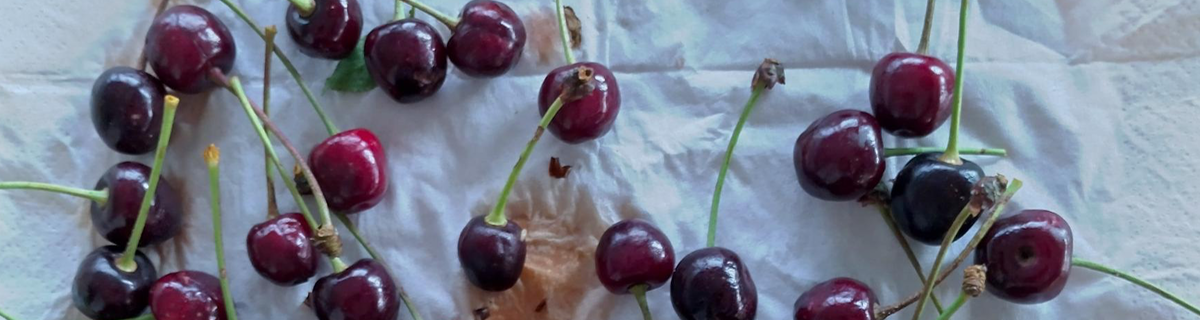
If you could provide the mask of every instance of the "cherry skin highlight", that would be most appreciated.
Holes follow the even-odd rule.
[[[198,271],[185,270],[165,275],[154,283],[150,291],[151,296],[150,301],[151,310],[156,320],[225,320],[227,316],[218,278],[210,274]]]
[[[878,304],[878,300],[872,290],[866,285],[856,280],[842,277],[829,280],[818,284],[801,295],[794,304],[794,320],[875,320],[875,308]]]
[[[503,3],[489,0],[475,0],[469,2],[463,7],[459,21],[446,45],[450,61],[460,70],[471,77],[495,77],[503,74],[510,70],[520,61],[526,40],[525,28],[519,16]]]
[[[1023,210],[1015,215],[998,219],[983,239],[980,246],[976,248],[975,257],[976,263],[987,266],[987,290],[998,297],[1007,301],[1024,304],[1034,304],[1048,301],[1059,295],[1065,287],[1072,266],[1073,236],[1069,224],[1060,216],[1054,212],[1043,210]]]
[[[247,252],[253,267],[261,275],[277,285],[286,286],[293,286],[306,282],[316,274],[320,254],[312,242],[313,238],[310,226],[300,213],[287,213],[255,225],[251,228],[246,240]]]
[[[693,252],[682,259],[676,269],[671,281],[671,301],[678,316],[684,320],[744,320],[755,319],[757,306],[757,294],[754,282],[748,270],[735,252],[719,247],[707,247]]]
[[[289,5],[285,18],[289,34],[296,43],[300,51],[308,56],[335,60],[339,60],[347,57],[352,53],[360,38],[363,26],[361,9],[357,0],[315,0],[315,6],[313,12],[308,16],[302,16],[297,8],[293,5]]]
[[[939,245],[962,209],[968,204],[974,186],[984,175],[983,169],[973,162],[962,159],[962,165],[950,164],[939,160],[940,153],[925,153],[912,158],[897,175],[892,188],[890,208],[900,230],[915,240],[930,245]],[[979,217],[975,216],[967,219],[954,238],[961,238]]]
[[[84,258],[77,269],[72,288],[72,298],[75,308],[90,319],[101,320],[115,320],[131,318],[141,315],[149,303],[150,289],[157,277],[157,272],[154,266],[144,254],[137,252],[134,258],[137,268],[132,272],[126,272],[115,267],[123,252],[122,247],[109,245],[95,249]]]
[[[507,290],[516,284],[524,268],[526,253],[525,232],[521,227],[510,219],[505,226],[494,226],[487,223],[482,215],[470,220],[461,233],[458,244],[458,257],[461,265],[469,281],[476,286],[487,291],[497,292]]]
[[[93,188],[97,190],[108,189],[109,195],[104,205],[93,202],[90,209],[90,214],[93,226],[106,240],[122,246],[128,243],[137,219],[142,200],[149,186],[150,167],[134,162],[122,162],[108,169]],[[139,246],[144,247],[164,242],[178,234],[181,230],[183,214],[182,204],[177,194],[165,177],[160,177],[157,191],[149,209]]]
[[[110,148],[123,154],[136,155],[146,154],[155,150],[162,122],[164,98],[166,93],[164,86],[156,77],[139,70],[123,66],[119,66],[107,70],[99,76],[93,84],[90,104],[93,124],[102,141]]]
[[[602,64],[591,62],[581,62],[553,69],[544,80],[538,96],[538,104],[542,117],[561,93],[564,81],[573,76],[576,69],[582,66],[592,69],[594,73],[592,80],[594,90],[583,98],[565,103],[548,126],[549,131],[564,142],[576,144],[596,139],[610,131],[620,110],[621,97],[617,80],[611,71]]]
[[[433,27],[424,21],[410,18],[391,22],[377,27],[368,34],[364,46],[364,56],[368,71],[374,81],[394,100],[401,103],[415,103],[431,96],[437,92],[444,82],[448,68],[445,46],[441,37]]]
[[[875,188],[883,177],[886,166],[880,128],[874,117],[867,113],[854,110],[840,110],[814,121],[796,140],[793,156],[794,166],[802,189],[812,196],[825,200],[838,201],[846,201],[857,200]]]
[[[360,128],[345,131],[331,137],[318,144],[310,153],[308,162],[331,210],[346,214],[356,213],[372,208],[381,201],[388,188],[388,179],[386,170],[387,158],[383,146],[375,135],[369,130]]]
[[[660,287],[670,279],[674,269],[675,255],[669,239],[658,228],[641,219],[629,219],[618,222],[607,229],[598,242],[595,254],[596,272],[602,284],[611,292],[617,294],[628,294],[630,288],[637,285],[648,285],[647,291]]]
[[[898,52],[889,54],[880,60],[874,67],[870,84],[870,100],[873,113],[884,130],[898,137],[914,138],[927,136],[944,123],[951,114],[955,76],[954,72],[946,63],[934,57],[911,53]]]
[[[163,84],[179,92],[190,94],[200,93],[216,86],[208,78],[208,72],[215,67],[227,75],[232,69],[236,55],[236,48],[234,39],[226,26],[212,13],[202,8],[190,5],[179,5],[170,8],[154,19],[146,36],[145,53],[148,62]]]
[[[397,289],[393,280],[382,264],[370,259],[362,259],[340,272],[323,277],[317,281],[311,294],[313,309],[320,320],[356,320],[397,319],[400,306]]]

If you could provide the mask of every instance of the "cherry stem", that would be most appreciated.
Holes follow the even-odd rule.
[[[906,156],[934,152],[944,153],[946,149],[934,147],[914,147],[912,148],[886,148],[884,152],[884,157]],[[985,155],[1006,157],[1007,153],[1006,149],[1000,148],[959,148],[957,152],[961,155]]]
[[[316,5],[314,0],[288,0],[297,10],[301,17],[310,17],[315,10]]]
[[[942,154],[939,159],[944,162],[954,164],[961,164],[958,147],[958,138],[961,119],[963,78],[965,66],[964,63],[968,15],[968,8],[969,0],[962,0],[961,3],[958,40],[958,48],[955,76],[955,82],[949,142],[945,153]]]
[[[294,80],[300,88],[324,125],[329,135],[335,135],[340,131],[327,116],[322,107],[304,81],[299,72],[279,47],[275,46],[272,51],[279,59]],[[230,0],[220,0],[246,23],[265,41],[267,36],[248,15],[238,6]]]
[[[173,128],[174,121],[179,99],[172,95],[167,95],[164,99],[164,111],[159,139],[157,143],[154,160],[149,179],[149,188],[145,193],[140,205],[139,212],[131,236],[123,254],[116,264],[117,269],[127,272],[134,272],[138,267],[134,260],[145,226],[150,208],[156,194],[169,141]]]
[[[447,15],[417,0],[401,0],[404,2],[428,14],[443,23],[453,32],[459,22],[458,19]]]
[[[970,296],[965,292],[960,292],[959,296],[955,300],[946,311],[946,312],[941,314],[937,319],[940,320],[949,320],[965,303]]]
[[[728,168],[731,161],[733,152],[744,125],[762,93],[766,90],[766,84],[759,84],[753,87],[752,92],[732,133],[717,179],[712,201],[709,220],[706,246],[710,247],[715,246],[717,221],[720,199]]]
[[[485,222],[494,226],[503,226],[507,224],[507,220],[504,211],[510,193],[522,169],[540,138],[548,125],[564,104],[564,96],[570,90],[563,90],[563,92],[551,105],[541,120],[533,136],[530,140],[514,166],[506,183],[500,194],[498,199],[490,214],[485,217]]]
[[[560,35],[562,43],[566,63],[569,65],[576,62],[571,46],[568,29],[565,16],[565,11],[563,6],[561,0],[555,0],[557,18],[559,26]]]
[[[642,284],[640,285],[636,285],[630,288],[630,291],[637,301],[642,313],[644,320],[652,320],[652,317],[646,297],[646,293],[648,289],[648,285]]]
[[[373,247],[361,234],[359,230],[346,214],[335,214],[341,222],[354,237],[364,248],[372,259],[382,264],[391,271],[386,262],[381,255],[377,253]],[[397,287],[401,299],[405,304],[407,309],[414,320],[422,320],[422,318],[404,289],[398,282]]]
[[[219,281],[225,306],[227,317],[230,320],[238,320],[232,294],[229,288],[229,284],[224,254],[223,250],[224,246],[222,233],[219,168],[220,151],[215,145],[210,144],[203,154],[204,159],[207,165],[209,177],[211,214],[213,225],[214,243],[219,274]]]
[[[400,0],[396,0],[394,6],[394,15],[392,21],[396,21],[400,20],[404,18],[403,1]]]
[[[885,204],[877,202],[876,206],[886,224],[893,234],[905,253],[911,265],[914,269],[920,281],[924,284],[927,280],[923,272],[924,270],[909,243],[905,237],[901,232],[890,211],[890,208]],[[931,299],[936,310],[940,313],[944,312],[941,303],[937,297],[933,296]]]
[[[925,55],[927,52],[934,14],[935,8],[935,0],[928,0],[927,5],[922,32],[917,51],[918,54]]]
[[[1200,315],[1200,308],[1190,303],[1185,301],[1176,295],[1158,286],[1141,279],[1128,273],[1091,261],[1078,258],[1072,258],[1072,265],[1108,274],[1125,280],[1149,290],[1181,306],[1196,315]]]
[[[270,103],[272,52],[274,48],[274,41],[277,30],[275,25],[266,27],[264,40],[266,48],[264,62],[263,93],[263,113],[269,116],[270,112]],[[268,219],[276,218],[279,214],[272,171],[274,170],[274,164],[270,158],[269,152],[265,146],[263,154],[265,170],[265,182],[267,194],[267,209]]]
[[[109,194],[108,189],[96,190],[77,188],[38,182],[18,181],[11,181],[7,182],[0,182],[0,190],[9,189],[22,189],[47,191],[75,196],[88,199],[102,206],[106,204]]]
[[[6,320],[17,320],[17,318],[6,313],[2,310],[0,310],[0,318],[2,318]]]
[[[143,71],[146,69],[148,63],[144,48],[137,61],[138,70]],[[159,16],[167,7],[170,0],[160,0],[154,16],[155,17]]]

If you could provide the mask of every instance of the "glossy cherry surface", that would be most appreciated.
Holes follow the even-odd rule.
[[[875,308],[878,304],[878,300],[872,290],[866,285],[856,280],[842,277],[829,280],[818,284],[801,295],[794,304],[794,320],[875,320]]]
[[[800,185],[809,194],[820,199],[836,201],[845,201],[856,200],[872,190],[878,185],[885,171],[884,150],[880,128],[874,117],[865,112],[853,110],[840,110],[814,121],[797,139],[794,147],[793,162]]]
[[[302,16],[299,10],[293,5],[289,5],[285,16],[289,34],[301,52],[307,55],[320,58],[339,60],[348,57],[353,51],[361,35],[363,24],[361,9],[357,0],[315,0],[315,7],[309,16]]]
[[[590,94],[580,99],[565,103],[550,124],[547,129],[564,142],[575,144],[599,138],[608,132],[612,127],[620,110],[621,96],[617,80],[611,71],[602,64],[591,62],[581,62],[553,69],[545,78],[539,92],[538,105],[543,116],[561,93],[563,82],[574,75],[576,69],[582,66],[592,69],[594,73],[592,81],[594,89]]]
[[[1031,304],[1049,301],[1059,295],[1065,286],[1072,266],[1073,236],[1069,224],[1060,216],[1054,212],[1043,210],[1024,210],[1015,215],[998,219],[977,248],[975,254],[976,263],[985,265],[987,269],[987,290],[998,297],[1016,303]]]
[[[671,301],[678,316],[685,320],[740,320],[755,319],[757,307],[757,292],[749,271],[735,252],[719,247],[707,247],[690,253],[682,259],[676,269],[671,282]]]
[[[505,226],[496,226],[489,224],[484,220],[484,216],[479,216],[470,220],[461,232],[457,248],[459,261],[469,281],[476,286],[484,290],[494,292],[507,290],[516,284],[523,270],[526,257],[525,231],[510,219]]]
[[[393,280],[382,264],[370,259],[362,259],[340,272],[320,278],[316,283],[312,292],[313,308],[319,319],[324,320],[384,320],[397,319],[400,306],[397,289]]]
[[[899,137],[923,137],[933,132],[948,119],[951,113],[952,99],[955,80],[955,73],[946,63],[934,57],[911,53],[898,52],[890,54],[881,59],[874,67],[870,84],[870,99],[872,110],[884,130]]]
[[[619,222],[611,226],[604,232],[597,245],[595,256],[596,272],[602,284],[611,292],[618,294],[630,293],[629,289],[636,285],[648,285],[647,291],[658,288],[669,280],[673,272],[675,260],[675,255],[670,241],[665,234],[653,225],[641,219],[627,219]]]
[[[459,70],[472,77],[493,77],[501,75],[513,68],[520,60],[526,40],[525,28],[519,16],[508,6],[500,2],[488,0],[474,0],[467,3],[463,8],[458,22],[446,46],[449,51],[449,58]]]
[[[444,82],[448,66],[445,46],[441,37],[431,25],[421,20],[410,18],[387,23],[376,28],[367,35],[364,46],[364,55],[368,71],[376,83],[394,100],[401,103],[415,103],[435,94]]]
[[[276,217],[264,222],[254,225],[250,230],[246,240],[247,251],[252,265],[258,273],[277,285],[286,286],[291,286],[303,283],[316,274],[320,254],[312,242],[312,234],[310,226],[300,213],[288,213]]]
[[[372,208],[381,201],[388,187],[388,181],[386,169],[387,157],[382,145],[376,136],[369,130],[360,128],[344,131],[325,140],[316,146],[310,153],[308,162],[331,210],[336,212],[348,214],[360,212]]]
[[[890,208],[899,228],[907,235],[913,239],[929,245],[939,245],[962,209],[968,204],[974,184],[984,176],[982,168],[975,163],[962,159],[962,165],[951,164],[939,160],[940,153],[927,153],[914,156],[896,176],[891,194]],[[955,238],[962,237],[979,217],[975,216],[965,221]]]
[[[108,199],[104,205],[93,202],[90,209],[90,214],[93,226],[106,240],[122,246],[128,242],[137,219],[142,200],[149,186],[150,167],[134,162],[121,162],[107,170],[94,187],[95,190],[108,189]],[[164,242],[178,234],[182,227],[183,211],[180,199],[165,177],[160,177],[158,187],[148,213],[139,246],[144,247]]]
[[[98,135],[111,149],[124,154],[137,155],[149,153],[155,149],[161,127],[164,99],[166,92],[161,82],[153,76],[140,70],[122,66],[118,66],[107,70],[99,76],[93,84],[90,101],[92,121]]]
[[[73,281],[72,296],[75,308],[90,319],[101,320],[114,320],[131,318],[142,314],[148,305],[151,286],[157,278],[157,272],[154,266],[144,254],[137,252],[134,258],[137,268],[132,272],[126,272],[116,268],[116,263],[123,254],[123,248],[111,245],[97,248],[87,255],[80,263]]]
[[[210,12],[202,8],[190,5],[179,5],[170,8],[154,19],[146,36],[145,51],[147,61],[163,84],[179,92],[193,94],[205,91],[216,85],[206,77],[210,69],[217,68],[228,75],[233,66],[236,55],[236,48],[233,36],[222,22]]]
[[[150,306],[155,320],[225,320],[227,316],[218,278],[210,274],[198,271],[185,270],[165,275],[154,283],[150,291]]]

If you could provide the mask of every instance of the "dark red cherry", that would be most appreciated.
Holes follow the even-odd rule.
[[[150,291],[150,307],[155,320],[226,320],[226,313],[218,279],[212,275],[198,271],[185,270],[165,275],[154,283]]]
[[[872,290],[866,285],[854,279],[841,277],[832,279],[818,284],[801,295],[794,304],[794,320],[875,320],[874,311],[879,302]]]
[[[940,153],[925,153],[912,158],[897,175],[893,184],[890,207],[900,229],[907,235],[913,239],[929,245],[939,245],[962,209],[968,204],[974,184],[984,176],[982,168],[973,162],[963,159],[961,165],[950,164],[939,160]],[[954,238],[961,238],[975,222],[978,217],[969,217]]]
[[[440,88],[445,80],[447,69],[446,51],[442,38],[432,26],[421,20],[410,18],[387,23],[374,29],[367,36],[364,46],[364,55],[368,71],[376,83],[394,100],[401,103],[415,103],[435,94]]]
[[[543,116],[561,93],[563,82],[570,77],[575,75],[575,70],[581,66],[590,68],[595,72],[591,83],[595,86],[592,93],[580,99],[565,103],[549,125],[548,130],[564,142],[575,144],[599,138],[611,129],[620,109],[621,97],[618,83],[612,72],[602,64],[591,62],[581,62],[553,69],[546,77],[539,92],[538,105]]]
[[[678,316],[685,320],[742,320],[755,319],[757,306],[757,291],[749,272],[736,253],[724,248],[716,247],[707,247],[690,253],[682,259],[676,269],[671,282],[671,301]]]
[[[336,212],[348,214],[360,212],[372,208],[381,201],[388,187],[388,182],[386,170],[387,158],[382,145],[374,134],[370,130],[358,128],[342,132],[327,139],[316,146],[310,153],[308,162],[331,210]]]
[[[950,117],[955,77],[954,71],[944,62],[934,57],[912,53],[896,52],[883,57],[874,67],[870,84],[870,99],[873,112],[884,130],[898,137],[923,137],[934,131]]]
[[[105,204],[92,203],[90,213],[92,222],[98,233],[112,243],[123,246],[128,242],[137,219],[142,200],[149,186],[150,167],[134,162],[122,162],[110,168],[99,180],[94,188],[96,190],[108,189],[108,198]],[[178,196],[165,177],[161,177],[146,220],[139,246],[143,247],[161,243],[177,235],[181,230],[183,210]]]
[[[446,45],[449,52],[449,58],[459,70],[472,77],[495,77],[503,74],[514,67],[521,58],[526,40],[526,32],[520,17],[509,7],[503,3],[490,0],[473,0],[463,7],[459,21]]]
[[[526,256],[525,231],[510,219],[505,226],[496,226],[489,224],[484,220],[484,216],[479,216],[470,220],[461,232],[457,247],[459,261],[469,281],[476,286],[484,290],[496,292],[509,289],[518,281],[523,270]]]
[[[824,200],[839,201],[856,200],[872,190],[878,185],[885,171],[884,150],[880,128],[874,117],[865,112],[853,110],[838,110],[813,122],[797,139],[794,147],[793,162],[800,185],[808,194]]]
[[[246,240],[248,254],[252,265],[259,274],[278,285],[285,286],[292,286],[306,282],[310,278],[316,274],[320,254],[312,243],[311,227],[300,213],[287,213],[255,225],[250,230]]]
[[[647,285],[649,290],[656,289],[670,279],[674,269],[675,255],[670,240],[658,228],[641,219],[627,219],[619,222],[611,226],[604,232],[597,245],[595,256],[596,272],[602,284],[611,292],[618,294],[630,293],[629,288],[638,285]]]
[[[360,38],[363,25],[361,9],[357,0],[315,0],[315,7],[309,16],[302,16],[299,10],[293,5],[289,5],[285,16],[289,34],[301,52],[310,56],[321,58],[339,60],[347,57],[352,53]]]
[[[1015,303],[1032,304],[1049,301],[1061,293],[1067,282],[1072,265],[1073,237],[1069,224],[1060,216],[1053,212],[1044,210],[1024,210],[1015,215],[997,220],[976,249],[975,256],[976,263],[985,265],[987,269],[987,290],[998,297]]]
[[[179,92],[193,94],[205,91],[216,85],[206,77],[210,69],[217,68],[228,75],[233,66],[236,55],[236,47],[233,37],[225,25],[215,16],[205,9],[190,5],[179,5],[168,9],[153,20],[146,37],[145,50],[147,61],[163,84]]]
[[[340,272],[320,278],[316,283],[312,292],[312,307],[320,320],[387,320],[396,319],[399,311],[398,291],[390,275],[380,263],[370,259],[362,259]]]
[[[99,76],[93,84],[91,96],[91,115],[94,126],[102,141],[115,151],[126,154],[137,155],[149,153],[155,149],[161,127],[164,99],[166,92],[161,82],[153,76],[139,70],[123,66],[119,66],[107,70]]]
[[[75,308],[90,319],[101,320],[114,320],[132,318],[142,314],[149,302],[150,289],[158,275],[154,266],[144,254],[137,252],[134,258],[137,268],[132,272],[126,272],[116,268],[116,263],[124,253],[121,247],[112,245],[97,248],[86,256],[79,265],[72,285],[72,295]]]

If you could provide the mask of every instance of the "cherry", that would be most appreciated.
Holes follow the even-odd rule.
[[[794,320],[875,320],[874,310],[878,303],[876,296],[868,286],[854,279],[841,277],[832,279],[818,284],[802,294],[796,301],[794,305]]]
[[[446,50],[441,37],[431,25],[421,20],[410,18],[388,23],[377,27],[368,34],[364,46],[364,55],[368,71],[376,83],[394,100],[401,103],[415,103],[435,94],[443,84],[447,73]]]
[[[185,270],[165,275],[154,283],[150,291],[150,307],[155,320],[226,320],[226,315],[224,301],[221,292],[219,280],[210,274],[198,271]]]
[[[92,121],[97,132],[101,138],[111,149],[124,154],[138,155],[148,153],[154,150],[161,127],[165,89],[161,82],[153,76],[142,71],[128,67],[118,66],[107,70],[98,77],[92,86],[91,107]]]
[[[103,204],[93,201],[90,211],[93,226],[106,239],[114,244],[125,245],[129,240],[134,228],[142,200],[149,186],[150,167],[134,162],[122,162],[108,169],[93,188],[97,190],[108,190],[107,200]],[[161,179],[149,211],[139,246],[143,247],[164,242],[178,234],[181,230],[183,210],[176,192],[165,179]]]
[[[749,271],[735,252],[719,247],[707,247],[690,253],[681,260],[674,273],[671,282],[671,301],[678,316],[685,320],[743,320],[755,318],[757,306],[757,292]]]
[[[277,285],[286,286],[293,286],[303,283],[316,274],[318,263],[319,254],[312,242],[313,238],[310,226],[303,216],[298,213],[288,213],[273,218],[269,220],[255,225],[251,228],[246,240],[247,250],[252,265],[258,273]]]
[[[669,280],[673,272],[675,260],[675,255],[670,241],[658,228],[641,219],[631,219],[621,221],[611,226],[604,232],[597,245],[595,256],[596,272],[602,284],[611,292],[617,294],[631,293],[630,289],[641,284],[647,287],[641,290],[648,291],[659,287]]]
[[[874,189],[882,178],[885,170],[884,151],[879,124],[869,113],[853,110],[838,110],[815,121],[797,138],[794,149],[793,160],[798,179],[803,189],[812,196],[825,200],[842,201],[856,200]]]
[[[1067,282],[1072,265],[1073,236],[1069,224],[1060,216],[1054,212],[1043,210],[1023,210],[1017,214],[997,220],[975,251],[975,262],[986,266],[987,274],[987,290],[998,297],[1013,302],[1027,304],[1039,303],[1051,300],[1061,293]]]
[[[579,99],[565,103],[549,125],[548,130],[564,142],[576,144],[598,138],[610,131],[620,110],[621,95],[617,81],[613,73],[602,64],[591,62],[579,62],[553,69],[545,78],[539,92],[538,102],[540,113],[544,116],[554,101],[560,96],[564,82],[575,75],[576,70],[583,66],[593,70],[592,82],[594,87],[591,93]]]
[[[290,5],[285,16],[289,34],[297,44],[300,51],[310,56],[321,58],[338,60],[348,57],[353,51],[359,40],[363,26],[361,9],[357,0],[315,0],[314,6],[310,12],[304,13],[294,5]]]
[[[210,69],[217,68],[226,74],[232,69],[236,55],[236,47],[233,37],[225,25],[215,16],[205,9],[190,5],[179,5],[165,11],[153,20],[146,37],[145,54],[148,62],[162,82],[168,87],[180,92],[192,94],[203,92],[216,85],[206,77]]]
[[[461,232],[458,244],[458,258],[469,281],[476,286],[484,290],[496,292],[509,289],[518,281],[523,270],[526,254],[525,231],[513,221],[509,220],[502,226],[493,225],[486,222],[484,216],[479,216],[470,220]]]
[[[886,55],[874,67],[870,84],[870,99],[872,110],[880,125],[884,130],[896,136],[909,138],[926,136],[934,131],[950,117],[955,80],[954,72],[946,63],[934,57],[914,53],[898,52]]]
[[[515,66],[521,58],[526,40],[525,28],[519,16],[508,6],[500,2],[488,0],[474,0],[467,3],[463,8],[459,19],[446,45],[450,61],[460,70],[471,77],[494,77],[504,74]]]
[[[373,207],[381,201],[388,187],[388,182],[386,170],[387,158],[382,145],[376,136],[369,130],[360,128],[344,131],[321,142],[310,153],[308,162],[313,171],[313,175],[321,187],[330,209],[336,212],[348,214],[360,212]]]
[[[912,158],[897,175],[892,188],[890,207],[899,228],[908,236],[918,241],[931,245],[939,245],[943,238],[962,209],[968,204],[974,184],[984,176],[982,168],[973,162],[962,159],[960,164],[953,164],[939,160],[940,153],[925,153]],[[979,217],[969,217],[957,233],[955,239],[962,237]]]
[[[75,308],[89,318],[99,320],[112,320],[132,318],[141,314],[148,305],[151,286],[157,277],[157,272],[154,266],[144,254],[137,252],[134,258],[137,268],[131,272],[126,272],[117,268],[116,264],[123,251],[121,247],[109,245],[97,248],[87,255],[79,265],[72,285],[72,295]]]
[[[397,289],[391,277],[382,264],[370,259],[362,259],[342,271],[321,278],[317,281],[311,294],[313,308],[319,319],[356,320],[397,319],[400,305],[397,299]]]

